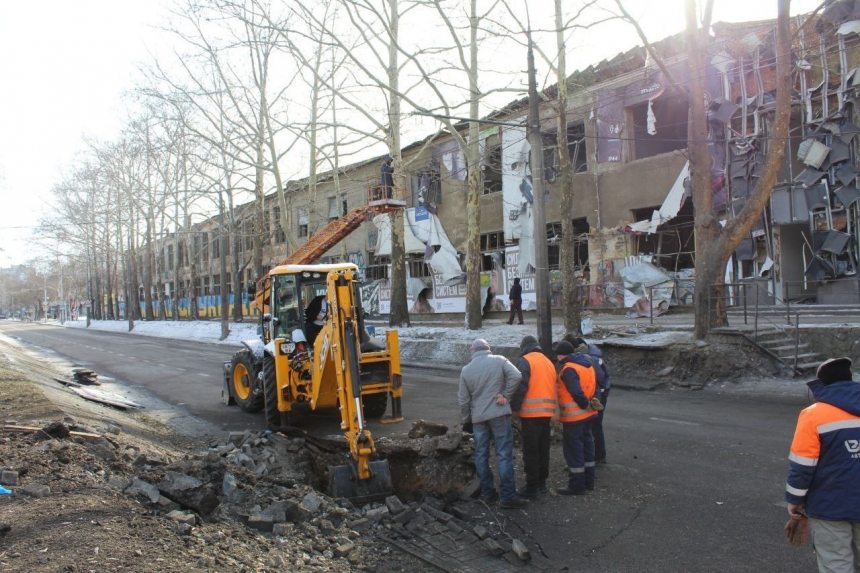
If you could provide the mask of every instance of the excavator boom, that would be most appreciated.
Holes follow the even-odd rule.
[[[404,201],[389,199],[380,196],[378,187],[369,187],[369,203],[365,206],[354,208],[342,217],[333,220],[315,234],[311,238],[283,260],[279,265],[296,265],[313,263],[357,229],[372,214],[383,214],[402,209],[407,205]],[[262,314],[267,311],[269,296],[269,285],[264,276],[258,283],[255,295],[254,305]]]

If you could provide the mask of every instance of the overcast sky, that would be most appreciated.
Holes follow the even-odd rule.
[[[137,65],[159,49],[160,33],[153,27],[164,21],[171,0],[0,0],[0,149],[0,250],[0,267],[22,263],[38,254],[29,244],[40,215],[51,209],[49,189],[70,169],[85,137],[107,140],[114,138],[123,123],[122,93],[131,88]],[[618,24],[573,39],[567,66],[578,70],[640,43],[631,27]],[[683,0],[625,0],[625,5],[637,17],[653,41],[683,30]],[[716,0],[715,21],[743,21],[775,18],[777,0]],[[793,0],[792,13],[807,13],[819,5],[819,0]]]

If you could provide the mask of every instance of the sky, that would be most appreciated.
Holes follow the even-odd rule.
[[[170,6],[179,0],[9,0],[0,2],[0,207],[0,268],[23,263],[42,254],[32,239],[41,216],[52,211],[50,189],[75,165],[76,157],[85,147],[85,139],[110,140],[116,137],[124,122],[123,94],[133,87],[137,68],[165,47],[165,36],[156,28],[166,20]],[[570,44],[569,69],[581,69],[640,43],[632,27],[618,23],[577,35]],[[624,0],[624,4],[639,21],[649,38],[655,41],[683,30],[683,0]],[[745,21],[775,18],[777,0],[716,0],[714,21]],[[819,0],[793,0],[792,14],[810,12],[819,4]]]

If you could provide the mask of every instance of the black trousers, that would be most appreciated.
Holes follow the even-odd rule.
[[[536,487],[545,482],[549,476],[550,434],[550,417],[533,418],[529,417],[525,418],[521,417],[523,460],[527,487]]]
[[[512,325],[514,320],[515,314],[518,318],[518,323],[523,325],[522,303],[522,299],[510,299],[510,315],[507,323]]]

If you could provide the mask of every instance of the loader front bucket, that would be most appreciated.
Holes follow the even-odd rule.
[[[381,500],[393,494],[391,477],[389,465],[387,460],[369,461],[369,468],[372,476],[368,479],[359,479],[356,466],[353,461],[344,465],[331,467],[329,490],[331,496],[335,498],[346,498],[356,505],[361,505]]]

